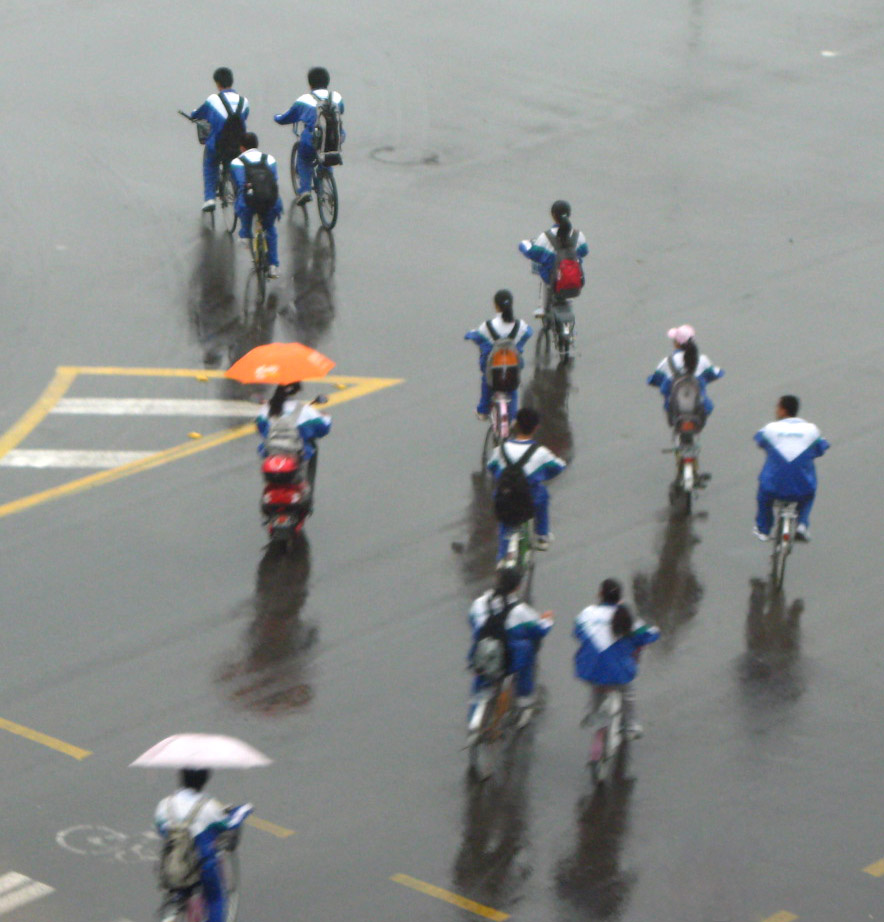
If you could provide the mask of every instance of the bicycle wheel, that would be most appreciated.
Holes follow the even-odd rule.
[[[314,176],[314,183],[320,220],[323,226],[329,230],[335,227],[338,216],[338,197],[336,184],[333,174],[329,169],[322,167],[317,167]]]
[[[787,558],[791,544],[790,540],[784,540],[782,533],[782,520],[779,520],[777,524],[776,537],[772,557],[772,576],[775,590],[780,590],[783,584]]]
[[[535,559],[535,552],[534,545],[535,537],[534,520],[532,519],[520,526],[519,535],[519,565],[523,574],[523,592],[526,603],[531,601]]]
[[[267,257],[267,248],[266,237],[263,229],[259,224],[252,239],[252,251],[254,268],[257,279],[258,305],[263,304],[266,296],[266,281],[268,264]]]
[[[226,911],[225,922],[235,922],[238,913],[239,899],[239,861],[236,851],[224,851],[219,854],[219,869],[222,882],[225,890],[226,904]]]
[[[537,334],[535,345],[535,360],[538,362],[547,362],[550,354],[551,346],[551,334],[548,321],[545,316],[541,321],[541,326]]]
[[[493,698],[487,704],[476,754],[477,760],[476,767],[480,780],[486,780],[492,777],[501,758],[501,754],[505,744],[512,697],[512,690],[510,682],[504,682],[498,687]]]
[[[290,173],[293,191],[297,195],[298,180],[296,164],[299,147],[299,142],[295,141],[293,145],[290,157]]]
[[[483,472],[487,472],[487,464],[493,451],[497,444],[493,422],[487,429],[483,445],[481,467]]]
[[[228,233],[232,234],[237,224],[237,215],[235,209],[236,189],[232,173],[226,164],[222,169],[219,185],[218,197],[220,204],[225,227]]]

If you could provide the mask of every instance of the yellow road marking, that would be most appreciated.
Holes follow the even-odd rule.
[[[73,382],[77,373],[74,368],[58,367],[52,380],[38,399],[26,413],[5,433],[0,438],[0,458],[19,445],[43,420],[65,393]]]
[[[245,822],[249,825],[262,831],[267,832],[279,838],[287,838],[294,835],[294,830],[289,829],[252,815],[247,818]]]
[[[498,911],[435,886],[424,882],[404,874],[395,874],[390,879],[395,882],[463,909],[481,917],[500,922],[510,918],[508,914]]]
[[[88,475],[58,486],[0,505],[0,518],[15,514],[43,503],[80,492],[178,460],[254,433],[254,425],[250,423],[168,449],[118,467]],[[223,378],[223,372],[186,369],[167,369],[60,366],[50,384],[38,400],[10,430],[0,438],[0,457],[17,446],[47,415],[68,389],[78,374],[91,375],[122,375],[169,377],[193,377],[207,375],[216,378]],[[344,388],[329,395],[324,406],[331,407],[400,383],[403,379],[342,376],[329,376],[322,380]]]
[[[92,754],[92,752],[72,745],[32,729],[0,717],[0,728],[50,748],[79,760],[83,760]]]
[[[863,869],[864,872],[876,878],[884,877],[884,858],[870,865]]]
[[[794,922],[794,920],[798,919],[798,916],[788,911],[781,911],[761,921],[764,922]]]

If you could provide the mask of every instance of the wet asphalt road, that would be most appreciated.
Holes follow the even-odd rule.
[[[317,512],[295,554],[265,554],[257,512],[260,486],[252,439],[242,439],[85,492],[45,502],[0,520],[0,584],[4,629],[0,716],[93,752],[81,761],[4,731],[0,873],[16,870],[56,891],[9,913],[23,922],[145,922],[157,903],[146,851],[82,846],[83,826],[108,826],[136,846],[171,778],[125,768],[145,747],[170,733],[193,728],[239,734],[277,759],[268,771],[218,776],[212,788],[225,800],[254,799],[257,815],[296,834],[284,839],[254,828],[245,834],[242,919],[461,920],[478,916],[389,880],[403,873],[522,920],[734,922],[790,913],[803,920],[880,918],[884,883],[862,870],[884,857],[881,829],[880,443],[882,140],[884,14],[877,3],[660,4],[570,5],[557,16],[539,5],[328,4],[310,15],[314,50],[334,35],[332,49],[295,54],[304,19],[276,5],[150,5],[14,2],[0,12],[6,93],[3,204],[0,430],[8,431],[40,395],[58,365],[217,369],[262,340],[301,338],[335,357],[339,374],[403,378],[404,383],[333,408],[334,432],[322,448]],[[473,420],[476,357],[461,335],[485,317],[495,288],[512,287],[521,317],[532,311],[537,288],[515,245],[543,228],[550,201],[565,195],[589,241],[588,286],[577,307],[579,355],[571,370],[527,369],[530,397],[544,412],[546,441],[571,463],[551,492],[555,546],[538,564],[534,599],[559,615],[540,659],[547,709],[514,748],[508,772],[482,790],[465,781],[466,609],[493,572],[493,525],[478,465],[483,428]],[[253,106],[250,125],[284,165],[292,138],[269,119],[289,104],[314,57],[327,63],[348,105],[346,164],[338,174],[343,206],[333,242],[285,216],[281,238],[283,277],[260,313],[246,311],[247,256],[200,224],[199,150],[176,110],[199,104],[217,63],[230,63]],[[605,796],[588,798],[580,689],[571,677],[571,622],[607,574],[623,577],[639,610],[665,635],[644,659],[638,699],[646,737],[631,748],[624,775]],[[813,542],[790,559],[783,601],[765,592],[766,552],[750,535],[758,454],[750,441],[782,392],[794,392],[834,446],[821,463]],[[656,397],[642,382],[666,351],[665,329],[682,321],[696,325],[700,345],[728,374],[710,391],[718,406],[703,439],[702,463],[714,476],[691,522],[667,514],[667,436]],[[158,450],[242,421],[48,416],[21,447]],[[247,397],[232,383],[113,377],[76,379],[73,396]],[[55,486],[88,472],[0,468],[0,504]]]

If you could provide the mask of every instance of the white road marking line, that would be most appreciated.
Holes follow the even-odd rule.
[[[259,406],[248,401],[169,398],[62,398],[51,411],[52,413],[94,415],[145,415],[255,418],[258,414]]]
[[[0,466],[11,467],[105,469],[112,469],[150,456],[156,452],[81,450],[38,450],[14,449],[0,459]]]
[[[53,893],[54,889],[46,884],[32,880],[15,872],[10,872],[0,877],[0,905],[0,915],[6,914],[23,905]]]

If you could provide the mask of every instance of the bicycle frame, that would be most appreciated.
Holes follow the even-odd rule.
[[[512,711],[511,706],[514,698],[513,677],[510,673],[480,689],[476,694],[478,699],[468,723],[467,746],[470,758],[470,769],[479,775],[480,780],[485,780],[493,775],[497,760],[497,756],[511,723]]]
[[[590,710],[582,723],[590,729],[589,766],[594,784],[603,783],[608,777],[623,740],[622,717],[622,693],[616,688],[601,687],[598,691],[602,693],[600,700],[596,698],[596,689],[591,689]]]
[[[775,500],[773,505],[774,517],[774,539],[771,559],[774,584],[777,590],[782,587],[787,557],[791,551],[794,541],[798,517],[798,503],[794,501]]]
[[[491,398],[490,421],[483,445],[482,462],[482,470],[485,470],[493,450],[509,437],[510,431],[509,402],[511,395],[502,391],[494,391]]]

